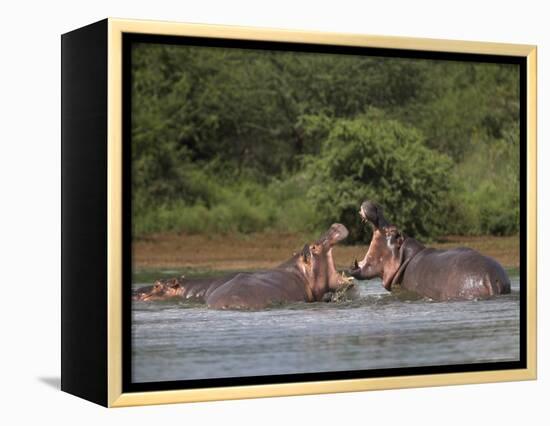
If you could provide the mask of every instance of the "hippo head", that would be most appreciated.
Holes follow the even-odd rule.
[[[320,301],[326,293],[331,289],[337,288],[340,284],[340,277],[335,268],[332,252],[333,246],[337,244],[348,236],[348,230],[344,225],[336,223],[331,226],[326,233],[321,236],[318,240],[310,244],[306,244],[301,252],[298,256],[298,264],[306,278],[313,300]]]
[[[350,275],[358,279],[370,279],[376,277],[382,278],[383,284],[387,290],[391,290],[392,284],[398,281],[400,274],[400,269],[404,264],[407,259],[405,257],[406,251],[401,249],[406,238],[395,226],[391,225],[384,217],[382,208],[378,205],[370,201],[366,201],[362,203],[359,214],[364,222],[368,222],[372,225],[373,231],[372,239],[368,250],[363,260],[359,262],[355,261],[351,271],[349,271]]]
[[[136,290],[133,295],[133,299],[140,301],[163,300],[178,296],[182,288],[178,279],[172,279],[170,280],[158,280],[151,286],[142,287]]]

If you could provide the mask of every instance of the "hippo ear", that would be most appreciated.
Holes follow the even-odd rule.
[[[394,228],[389,231],[389,234],[386,234],[389,239],[389,244],[392,254],[396,258],[400,258],[400,264],[401,262],[401,258],[403,255],[401,252],[401,248],[405,239],[405,235],[398,230]]]
[[[403,233],[399,232],[396,240],[398,245],[401,247],[406,237]]]

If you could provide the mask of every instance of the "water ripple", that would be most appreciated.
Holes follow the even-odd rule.
[[[379,281],[360,282],[360,300],[335,303],[298,303],[260,311],[214,311],[203,306],[171,302],[150,303],[134,302],[132,316],[133,381],[138,382],[317,372],[322,371],[357,370],[413,366],[515,360],[519,358],[519,278],[512,279],[512,294],[481,301],[453,302],[433,302],[422,299],[404,300],[386,292]]]

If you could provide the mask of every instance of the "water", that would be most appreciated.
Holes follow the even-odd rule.
[[[180,302],[133,302],[132,324],[133,382],[143,382],[337,371],[519,360],[519,277],[512,277],[512,293],[487,300],[459,302],[434,302],[427,300],[405,300],[388,293],[377,280],[359,282],[360,299],[353,302],[296,304],[260,311],[214,311],[200,305],[191,305]]]

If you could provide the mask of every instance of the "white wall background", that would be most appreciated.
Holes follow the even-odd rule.
[[[282,1],[258,2],[239,0],[224,1],[206,0],[180,1],[154,0],[138,3],[134,1],[4,1],[0,5],[0,108],[0,262],[1,268],[0,325],[0,417],[2,424],[22,424],[33,420],[83,425],[132,424],[247,424],[278,425],[302,422],[309,424],[438,424],[453,425],[476,424],[548,424],[550,405],[548,330],[549,291],[546,285],[544,238],[549,236],[547,223],[549,197],[543,186],[548,176],[549,149],[545,142],[550,95],[545,78],[550,71],[547,50],[550,46],[548,15],[543,1],[364,1]],[[530,382],[480,385],[194,404],[107,410],[58,391],[60,342],[60,34],[108,16],[330,31],[538,44],[539,51],[539,381]]]

